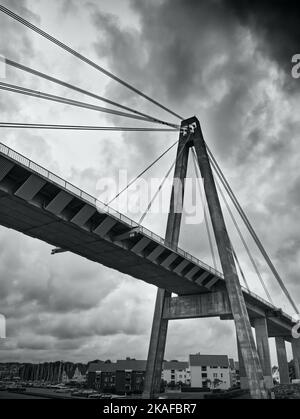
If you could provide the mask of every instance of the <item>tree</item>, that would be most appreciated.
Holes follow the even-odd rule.
[[[203,383],[204,387],[210,387],[212,385],[212,381],[210,379],[206,379]]]
[[[217,378],[215,380],[214,378],[213,386],[215,389],[220,386],[223,382],[223,381]]]

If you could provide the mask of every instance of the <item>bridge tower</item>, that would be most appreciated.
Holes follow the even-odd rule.
[[[265,387],[263,373],[255,343],[247,310],[236,268],[232,249],[217,191],[207,150],[199,120],[195,116],[182,122],[179,141],[169,213],[166,232],[166,241],[171,248],[178,248],[183,206],[185,183],[190,148],[194,146],[204,184],[204,188],[211,218],[219,255],[225,279],[227,292],[236,329],[238,343],[244,364],[252,398],[259,399],[267,398],[267,392]],[[158,289],[152,327],[144,387],[143,398],[151,398],[160,393],[161,375],[167,335],[168,321],[163,315],[165,303],[172,295],[163,289]]]

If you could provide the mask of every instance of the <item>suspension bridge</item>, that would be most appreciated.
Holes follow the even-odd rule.
[[[109,203],[104,203],[0,142],[0,225],[48,243],[54,247],[53,254],[70,252],[158,287],[151,335],[144,388],[144,398],[153,398],[159,393],[162,364],[164,356],[169,320],[218,317],[222,320],[234,320],[236,330],[242,388],[249,388],[252,398],[265,399],[273,385],[269,338],[275,337],[281,383],[289,383],[288,363],[285,342],[291,342],[295,364],[296,376],[300,380],[300,340],[293,338],[292,331],[295,323],[291,317],[273,304],[270,294],[246,240],[229,204],[229,199],[236,210],[290,304],[294,313],[298,313],[297,307],[282,279],[229,184],[217,161],[205,141],[200,123],[196,117],[184,118],[68,46],[7,8],[0,4],[0,11],[125,87],[179,120],[181,124],[175,124],[131,108],[6,58],[6,65],[108,104],[114,108],[108,108],[51,94],[0,81],[0,90],[75,107],[155,124],[155,128],[151,128],[34,124],[18,122],[0,122],[0,128],[18,129],[145,132],[172,132],[180,138],[122,190]],[[212,243],[213,231],[222,268],[222,273],[178,247],[188,164],[191,155],[196,172],[203,180],[203,202],[208,206],[204,213],[209,241],[214,261],[216,257]],[[138,223],[113,209],[111,204],[177,145],[177,156]],[[143,222],[172,171],[174,179],[165,239],[160,237],[144,227]],[[220,199],[224,202],[255,272],[266,294],[267,301],[251,291],[247,279],[229,236]],[[255,328],[256,343],[251,328]]]

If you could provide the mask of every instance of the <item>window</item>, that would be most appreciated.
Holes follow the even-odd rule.
[[[207,378],[207,373],[202,373],[202,378]]]
[[[207,371],[207,367],[206,366],[202,366],[202,371]]]
[[[213,378],[218,378],[218,374],[216,373],[214,373],[213,376]]]

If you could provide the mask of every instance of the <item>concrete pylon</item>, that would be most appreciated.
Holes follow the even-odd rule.
[[[193,140],[202,177],[204,181],[204,187],[220,258],[232,311],[242,355],[249,383],[249,388],[253,399],[263,399],[267,398],[267,392],[265,386],[261,365],[256,348],[249,318],[243,294],[237,273],[231,244],[225,223],[217,191],[207,150],[200,124],[197,118],[186,121],[189,131],[193,131]]]
[[[246,371],[243,358],[242,355],[239,343],[237,338],[238,357],[239,363],[239,368],[240,382],[240,386],[242,390],[249,390],[249,382],[248,380]]]
[[[292,348],[294,363],[295,369],[295,373],[296,379],[300,379],[300,338],[296,339],[292,339],[291,344],[292,342]]]
[[[270,389],[274,387],[272,373],[271,357],[270,352],[268,332],[267,321],[265,317],[260,318],[256,318],[254,321],[255,332],[256,336],[256,340],[258,353],[262,367],[264,378],[265,384],[267,389]]]
[[[160,391],[162,367],[165,350],[168,326],[168,320],[163,319],[163,312],[166,299],[172,295],[164,289],[158,289],[154,314],[149,348],[144,386],[143,399],[149,399],[154,398]],[[171,198],[168,220],[165,239],[170,247],[175,248],[178,246],[182,215],[185,180],[187,173],[189,150],[186,137],[181,132],[180,136],[177,154],[177,158],[175,167],[174,180]]]
[[[289,372],[287,354],[286,350],[286,346],[284,338],[280,337],[275,337],[275,342],[276,346],[277,356],[279,370],[280,380],[280,384],[290,384]]]

